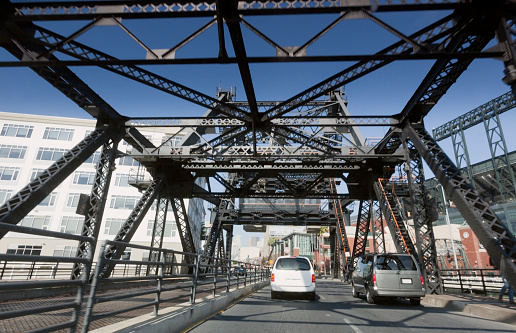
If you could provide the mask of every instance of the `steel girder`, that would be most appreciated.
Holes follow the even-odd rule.
[[[516,101],[513,92],[510,91],[493,99],[486,103],[442,125],[432,129],[432,135],[437,142],[441,141],[451,136],[474,126],[482,123],[484,119],[488,119],[495,116],[497,114],[499,115],[516,107]]]
[[[190,226],[190,222],[185,208],[184,200],[181,198],[173,198],[172,201],[173,205],[172,206],[181,241],[183,249],[183,252],[192,253],[198,253],[194,243],[192,235]],[[194,260],[189,255],[186,259],[188,261]]]
[[[514,94],[516,91],[516,53],[515,38],[514,25],[516,22],[514,15],[508,15],[508,17],[505,17],[500,20],[498,28],[496,32],[500,47],[503,51],[503,59],[505,67],[504,72],[505,76],[503,80],[506,84],[510,85]]]
[[[0,207],[0,222],[12,224],[17,224],[50,193],[90,156],[100,147],[110,139],[112,135],[107,127],[98,128],[74,147],[67,152],[57,161],[48,168],[39,174],[36,178],[14,195]],[[8,232],[0,230],[0,240]]]
[[[68,3],[64,2],[57,3],[40,1],[34,3],[26,2],[18,4],[13,4],[16,8],[15,14],[22,20],[47,20],[51,17],[56,20],[87,19],[98,17],[118,17],[127,19],[136,17],[145,18],[159,18],[183,16],[203,16],[212,17],[217,14],[217,1],[169,1],[163,0],[151,3],[147,1],[134,1],[114,6],[111,1],[85,1]],[[339,13],[352,9],[382,12],[395,11],[442,10],[450,10],[465,7],[463,1],[457,0],[452,1],[446,0],[425,0],[414,3],[406,3],[384,0],[373,3],[361,0],[349,0],[344,3],[340,0],[324,1],[326,0],[304,1],[299,0],[277,1],[266,0],[262,1],[239,1],[237,15],[295,14],[312,13]]]
[[[384,226],[381,207],[379,201],[373,200],[371,206],[371,213],[372,211],[371,220],[371,230],[373,237],[373,245],[374,253],[386,253]]]
[[[423,276],[426,282],[426,287],[429,293],[434,294],[442,294],[444,291],[444,285],[440,273],[437,261],[437,253],[432,222],[428,213],[431,202],[424,185],[425,178],[421,156],[414,148],[411,141],[403,143],[408,159],[405,165],[405,170],[408,182],[412,209],[412,217],[415,231],[417,251],[417,258],[423,270]]]
[[[464,166],[468,176],[471,181],[473,186],[475,187],[475,182],[472,169],[468,151],[467,146],[466,139],[463,127],[463,123],[461,121],[459,124],[460,132],[452,134],[452,141],[454,153],[457,165],[459,169]]]
[[[489,144],[489,148],[491,153],[491,160],[493,165],[493,169],[500,193],[503,201],[505,201],[516,198],[516,181],[513,170],[510,164],[507,147],[501,124],[497,110],[494,110],[494,115],[490,117],[484,117],[484,113],[482,117]],[[497,153],[501,153],[499,157],[497,157]]]
[[[106,201],[108,196],[109,186],[114,168],[117,151],[117,147],[122,135],[115,140],[110,140],[103,145],[99,161],[96,167],[96,171],[95,180],[87,204],[85,218],[82,230],[82,236],[89,236],[97,240],[100,229]],[[81,258],[86,258],[93,260],[97,242],[92,243],[88,242],[79,242],[76,257]],[[78,263],[74,264],[71,279],[80,279],[83,272],[88,278],[90,273],[89,271],[82,272],[86,266],[83,264]]]
[[[215,255],[216,244],[219,239],[219,234],[222,234],[223,220],[222,216],[224,210],[232,209],[234,205],[231,199],[223,199],[220,203],[216,210],[212,210],[211,217],[211,228],[205,243],[204,250],[204,255],[211,257]]]
[[[494,262],[498,268],[505,268],[504,274],[511,285],[516,285],[516,265],[512,262],[516,257],[516,238],[510,231],[498,218],[492,210],[489,204],[482,200],[467,178],[461,174],[459,170],[422,126],[408,125],[404,130],[404,134],[413,144],[443,187],[447,196],[452,200]]]
[[[106,259],[115,260],[119,259],[122,255],[127,246],[124,244],[128,244],[131,240],[142,220],[163,188],[165,182],[163,178],[155,176],[147,188],[129,216],[123,224],[113,240],[120,243],[118,244],[110,245],[105,251],[104,256]],[[108,278],[111,274],[114,268],[114,264],[106,264],[99,272],[99,277],[104,278]]]
[[[373,208],[373,200],[361,200],[359,206],[356,228],[353,250],[352,255],[352,260],[364,254],[366,249],[370,225],[372,225],[371,221],[373,218],[372,214]]]
[[[225,251],[226,257],[224,258],[228,261],[226,262],[230,262],[232,258],[232,246],[233,230],[233,226],[231,225],[225,227],[226,233],[226,253]]]
[[[420,122],[430,112],[433,107],[448,90],[451,86],[466,69],[473,60],[473,58],[466,58],[462,59],[441,59],[437,60],[413,95],[405,106],[400,114],[400,121],[402,122],[407,119],[413,123]],[[465,54],[472,52],[481,51],[493,37],[500,18],[500,13],[496,11],[488,11],[485,16],[487,8],[480,7],[474,8],[470,11],[463,12],[461,16],[455,18],[458,19],[451,32],[435,49]],[[377,151],[383,151],[390,137],[389,133],[377,146]],[[481,25],[483,29],[478,29]]]
[[[157,200],[156,211],[152,232],[151,247],[160,249],[162,248],[168,210],[169,202],[168,198],[164,197],[162,193],[159,193]],[[151,250],[149,253],[149,261],[159,262],[161,259],[161,254],[159,251],[155,251]],[[158,274],[158,266],[153,266],[149,265],[147,270],[147,274]]]

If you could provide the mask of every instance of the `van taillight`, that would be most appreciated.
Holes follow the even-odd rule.
[[[271,276],[271,280],[273,283],[275,278],[274,274],[274,272]]]
[[[373,274],[372,276],[373,284],[376,285],[377,284],[376,275],[377,274]]]
[[[424,285],[424,280],[422,274],[420,277],[421,281],[421,285]]]
[[[312,274],[312,283],[315,283],[315,274]]]

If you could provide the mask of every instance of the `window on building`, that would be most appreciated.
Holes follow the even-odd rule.
[[[5,145],[0,145],[0,158],[2,158],[23,159],[25,156],[27,150],[26,146]]]
[[[17,137],[30,138],[32,134],[34,126],[23,125],[9,124],[4,124],[4,125],[1,132],[0,131],[0,136],[6,136]]]
[[[50,216],[42,216],[28,215],[21,220],[20,225],[28,227],[36,228],[40,229],[47,230],[50,222],[51,218]]]
[[[130,175],[128,174],[116,174],[115,181],[115,186],[124,187],[129,187],[129,179]]]
[[[109,235],[116,235],[125,221],[124,219],[107,218],[105,225],[104,234]]]
[[[12,190],[0,189],[0,205],[2,205],[8,200],[11,198]]]
[[[61,220],[60,231],[64,233],[73,234],[82,234],[82,230],[84,222],[84,217],[72,216],[64,216]]]
[[[77,171],[74,173],[73,184],[82,185],[93,185],[94,183],[95,177],[95,173],[93,172]]]
[[[182,140],[182,137],[177,136],[173,137],[167,136],[163,136],[162,139],[162,145],[164,146],[168,146],[175,147],[179,146]]]
[[[175,221],[166,221],[164,231],[164,237],[174,237],[176,236],[177,228]],[[154,225],[154,220],[149,220],[147,226],[147,236],[152,236],[153,229]]]
[[[96,151],[96,152],[87,158],[84,162],[84,163],[91,164],[97,164],[99,162],[101,154],[100,152]]]
[[[33,168],[31,172],[30,182],[31,181],[32,181],[38,177],[45,169],[39,169]]]
[[[8,245],[7,254],[36,255],[41,255],[42,246],[34,245]]]
[[[17,180],[20,170],[20,168],[16,167],[4,167],[0,166],[0,180],[13,181]]]
[[[50,148],[40,147],[38,151],[36,158],[36,160],[56,161],[60,159],[67,151],[66,149],[54,148]]]
[[[57,196],[57,192],[53,192],[50,194],[37,205],[40,206],[46,206],[51,207],[55,205],[55,203]]]
[[[136,196],[129,196],[113,195],[111,199],[110,206],[110,208],[117,209],[133,209],[140,198]]]
[[[71,141],[73,138],[74,130],[72,129],[61,128],[47,127],[44,132],[43,139],[55,140],[66,141]]]
[[[57,245],[54,251],[54,256],[63,257],[75,257],[77,254],[77,247],[75,246],[63,246]]]
[[[140,165],[138,161],[129,156],[123,156],[121,157],[120,157],[117,163],[120,165],[129,166],[138,166]]]
[[[80,196],[81,193],[69,193],[67,199],[66,206],[69,207],[77,207],[78,205],[79,200]]]

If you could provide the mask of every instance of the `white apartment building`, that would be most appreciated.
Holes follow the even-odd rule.
[[[78,143],[95,128],[95,120],[21,114],[0,112],[0,206],[7,200],[34,179],[39,172],[48,168],[68,150]],[[75,214],[80,194],[90,194],[95,175],[96,162],[100,156],[99,150],[88,159],[22,220],[18,225],[76,234],[81,234],[85,216]],[[127,155],[116,160],[116,168],[112,177],[98,239],[98,247],[106,239],[113,239],[137,203],[142,194],[127,182],[137,174],[139,163]],[[10,232],[0,240],[0,253],[11,253],[53,256],[76,256],[77,242]],[[200,199],[185,199],[185,203],[196,248],[200,248],[201,225],[204,218],[204,202]],[[150,246],[156,210],[154,205],[146,215],[132,238],[131,243]],[[178,250],[183,250],[172,210],[169,206],[164,234],[163,248]],[[150,128],[141,132],[157,147],[169,137],[162,128],[154,129]],[[149,254],[137,249],[130,249],[123,256],[134,260],[147,259]],[[125,152],[131,147],[123,140],[118,147],[121,152]],[[95,259],[99,256],[96,250]]]

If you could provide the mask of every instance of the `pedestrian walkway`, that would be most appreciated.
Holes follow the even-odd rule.
[[[516,325],[516,304],[510,304],[506,296],[503,301],[499,301],[497,296],[495,297],[486,296],[475,294],[444,294],[442,295],[427,295],[423,298],[422,303],[424,305],[430,305],[457,311],[481,318],[502,322],[514,325]]]

